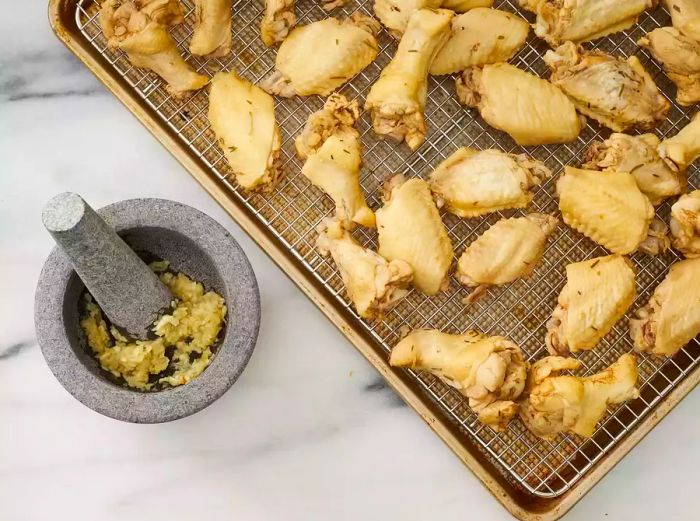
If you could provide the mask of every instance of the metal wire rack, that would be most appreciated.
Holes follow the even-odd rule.
[[[467,309],[461,302],[467,291],[453,280],[449,291],[430,299],[415,290],[382,320],[371,324],[357,317],[345,297],[341,280],[333,264],[315,252],[316,225],[333,211],[332,203],[300,174],[301,164],[293,152],[293,141],[309,114],[323,106],[319,96],[278,101],[276,111],[283,138],[282,155],[285,178],[271,195],[249,194],[238,189],[206,119],[207,95],[204,89],[183,102],[171,99],[156,76],[133,67],[122,53],[109,50],[100,30],[95,0],[79,0],[74,16],[82,34],[158,115],[161,120],[230,188],[231,196],[243,203],[356,319],[388,353],[405,328],[431,327],[455,333],[470,329],[507,336],[521,346],[530,361],[546,355],[543,341],[546,324],[565,280],[565,264],[605,254],[605,250],[562,224],[550,242],[543,260],[531,277],[492,291]],[[479,423],[460,394],[430,375],[411,373],[420,387],[512,483],[534,496],[552,498],[565,493],[627,433],[700,362],[700,343],[695,340],[670,360],[639,356],[641,398],[619,407],[602,422],[591,440],[565,434],[552,442],[537,439],[515,420],[505,432],[497,433]],[[492,147],[515,153],[525,152],[542,161],[557,174],[567,164],[578,165],[591,142],[605,137],[609,132],[589,123],[575,143],[521,149],[506,135],[487,126],[476,113],[460,106],[455,99],[452,78],[430,78],[426,115],[429,128],[425,144],[413,154],[406,146],[376,139],[366,114],[357,124],[363,140],[364,162],[361,181],[371,207],[378,208],[379,185],[394,173],[403,171],[410,176],[426,176],[436,164],[461,145],[483,149]],[[191,0],[182,0],[187,12],[187,21],[171,30],[183,55],[198,71],[210,74],[219,70],[233,70],[256,83],[273,71],[275,51],[262,46],[257,29],[264,6],[256,0],[234,1],[234,51],[225,58],[205,60],[188,54],[193,14]],[[636,46],[636,39],[654,28],[670,24],[667,12],[659,9],[644,15],[633,29],[595,42],[596,48],[619,55],[637,54],[673,105],[667,121],[657,130],[659,135],[673,135],[689,120],[688,110],[680,108],[673,100],[674,87],[647,54]],[[594,373],[632,349],[624,318],[595,350],[580,355],[585,374]],[[678,256],[672,251],[658,257],[634,254],[639,294],[632,310],[642,306]],[[370,86],[393,55],[396,43],[384,30],[378,37],[381,51],[376,61],[340,90],[346,97],[363,100]],[[501,217],[522,212],[501,212],[486,217],[466,220],[445,214],[444,219],[458,256],[465,246]],[[546,78],[547,72],[541,57],[548,47],[532,35],[524,48],[511,62]],[[529,211],[558,212],[553,178],[539,188]],[[299,25],[329,16],[316,0],[300,0],[296,5]],[[376,247],[376,238],[371,230],[359,229],[354,234],[365,246]],[[352,4],[332,14],[345,17],[357,9],[371,15],[371,5]],[[528,17],[513,1],[497,0],[495,6]],[[690,184],[695,188],[700,182],[697,169],[690,170]],[[658,209],[658,214],[667,219],[669,208],[668,202]]]

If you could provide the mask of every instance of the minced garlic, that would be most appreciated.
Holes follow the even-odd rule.
[[[169,288],[176,300],[173,312],[160,318],[152,327],[157,339],[132,341],[126,338],[114,327],[108,327],[99,308],[90,295],[86,294],[86,316],[80,321],[88,343],[103,369],[118,377],[122,377],[130,388],[150,391],[156,384],[174,386],[186,383],[201,374],[209,364],[212,356],[211,347],[216,341],[223,324],[227,309],[223,298],[213,291],[205,292],[202,284],[192,280],[182,273],[163,272],[159,275],[162,282]],[[153,271],[163,271],[169,266],[165,260],[150,264]],[[155,378],[150,377],[166,371],[165,375]]]

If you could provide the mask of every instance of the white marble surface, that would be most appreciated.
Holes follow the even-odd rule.
[[[384,387],[375,371],[128,112],[57,42],[46,23],[45,2],[0,2],[0,130],[0,490],[0,520],[153,520],[166,513],[170,521],[200,519],[278,520],[341,519],[507,519],[511,518],[417,416]],[[66,190],[78,191],[96,207],[125,198],[151,196],[179,200],[209,213],[231,231],[247,252],[259,278],[263,309],[261,336],[250,365],[234,388],[208,409],[187,419],[164,425],[145,426],[125,424],[99,416],[70,397],[51,376],[35,343],[32,316],[34,287],[42,264],[53,244],[40,224],[40,207],[51,195]],[[570,512],[568,519],[698,520],[694,497],[700,463],[700,391],[690,395],[620,464]]]

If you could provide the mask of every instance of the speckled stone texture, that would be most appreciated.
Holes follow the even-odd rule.
[[[107,378],[86,344],[79,322],[79,299],[84,287],[64,253],[57,247],[50,254],[41,273],[35,297],[35,323],[38,341],[49,367],[61,384],[82,403],[100,413],[119,420],[137,423],[160,423],[184,417],[202,409],[221,396],[238,378],[247,364],[256,343],[260,320],[260,299],[254,272],[240,246],[221,225],[203,213],[181,203],[157,199],[136,199],[119,202],[98,210],[98,214],[137,252],[145,252],[170,261],[172,269],[203,283],[206,289],[215,291],[225,298],[228,311],[223,339],[209,367],[197,378],[182,386],[148,393],[133,390],[117,385]]]

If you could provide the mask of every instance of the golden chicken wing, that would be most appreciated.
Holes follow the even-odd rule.
[[[166,27],[183,21],[181,6],[176,0],[144,0],[136,1],[106,0],[100,7],[100,21],[103,33],[107,40],[110,48],[118,48],[125,52],[132,65],[153,71],[166,82],[166,89],[173,98],[182,98],[208,84],[208,77],[197,73],[181,56],[172,37]]]
[[[529,24],[523,19],[511,13],[495,9],[485,8],[476,8],[453,18],[451,35],[434,59],[430,68],[430,74],[437,75],[452,74],[473,66],[505,62],[511,59],[524,45],[530,29]]]
[[[384,206],[375,212],[378,231],[379,254],[389,260],[401,259],[409,263],[414,271],[414,286],[429,296],[447,288],[448,280],[448,273],[454,254],[452,244],[426,182],[420,179],[407,180],[401,175],[396,175],[387,183]]]
[[[657,242],[668,242],[667,237],[650,237],[650,225],[654,216],[654,209],[646,196],[639,190],[633,176],[629,173],[612,171],[604,172],[577,169],[567,166],[564,173],[557,182],[557,190],[560,199],[559,206],[565,223],[613,252],[625,255],[639,249],[651,253]]]
[[[473,67],[466,70],[456,79],[456,89],[459,100],[464,105],[478,109],[484,120],[490,125],[509,134],[521,146],[571,142],[578,136],[583,124],[570,100],[559,88],[547,81],[509,64],[500,64],[486,65],[482,68]]]
[[[552,439],[561,433],[571,433],[585,437],[591,437],[594,433],[597,425],[606,413],[609,406],[619,404],[638,398],[639,393],[636,387],[638,376],[636,357],[630,354],[623,354],[620,358],[605,370],[587,377],[560,375],[562,370],[575,370],[581,367],[581,362],[575,359],[554,356],[546,357],[534,363],[530,371],[528,382],[529,392],[521,404],[520,417],[528,429],[535,435],[545,439]]]
[[[507,284],[517,279],[529,276],[542,258],[549,236],[555,231],[558,222],[556,218],[546,214],[533,213],[524,217],[502,219],[497,222],[468,246],[458,261],[457,278],[464,286],[476,288],[466,299],[466,303],[470,303],[481,296],[490,286]]]
[[[682,196],[672,205],[671,210],[670,230],[673,237],[672,241],[673,247],[679,250],[685,257],[690,258],[700,257],[700,190],[696,190]]]
[[[696,41],[700,41],[700,3],[696,0],[662,0],[671,16],[673,26],[690,38]]]
[[[502,430],[517,413],[518,407],[516,401],[524,390],[528,366],[519,347],[512,342],[500,336],[488,336],[476,331],[468,331],[460,335],[453,335],[434,330],[414,330],[397,344],[391,351],[390,365],[421,371],[427,371],[436,376],[468,398],[470,406],[478,416],[481,422],[498,431]]]
[[[677,87],[676,99],[680,105],[689,106],[700,101],[700,42],[693,39],[683,34],[677,29],[673,27],[662,27],[653,30],[638,40],[638,45],[648,49],[654,58],[661,66],[669,78]]]
[[[296,24],[295,0],[265,0],[265,8],[260,27],[261,38],[264,44],[269,47],[280,43],[284,41]]]
[[[551,46],[556,47],[567,41],[578,43],[596,39],[613,33],[627,29],[637,22],[638,17],[643,11],[656,5],[657,0],[519,0],[521,7],[534,12],[537,16],[534,28],[537,36],[547,41]]]
[[[618,171],[631,173],[643,194],[647,196],[654,207],[662,203],[666,198],[683,193],[686,189],[687,181],[683,171],[679,171],[675,166],[662,159],[658,152],[660,141],[655,134],[630,135],[619,133],[613,133],[604,142],[597,141],[593,143],[586,153],[586,161],[583,166],[587,169],[609,171]]]
[[[195,0],[195,21],[193,33],[189,48],[191,53],[195,55],[215,57],[225,56],[230,53],[232,44],[232,36],[231,32],[232,18],[231,10],[232,0]]]
[[[388,136],[398,141],[405,141],[412,150],[416,149],[424,142],[426,130],[424,116],[424,111],[427,93],[427,83],[428,71],[435,56],[449,36],[449,24],[454,12],[442,9],[420,9],[411,16],[405,33],[402,37],[395,55],[389,64],[383,69],[379,78],[372,86],[366,100],[365,109],[371,112],[374,131],[380,136]]]
[[[272,94],[284,97],[318,95],[327,96],[365,68],[376,58],[378,51],[375,35],[380,28],[379,22],[355,12],[350,18],[340,21],[335,18],[328,18],[295,28],[279,47],[275,63],[276,71],[261,83],[262,88]]]
[[[359,108],[356,101],[348,101],[344,96],[334,93],[328,99],[323,108],[310,116],[302,133],[296,140],[297,155],[306,160],[301,173],[334,200],[336,208],[336,218],[348,229],[352,229],[355,223],[374,228],[375,222],[374,214],[367,204],[360,185],[361,151],[361,143],[359,134],[353,126],[359,114]]]
[[[571,42],[566,42],[555,50],[549,50],[544,56],[544,61],[552,71],[551,82],[559,87],[571,100],[579,112],[618,132],[631,128],[652,129],[665,119],[671,105],[659,91],[653,80],[636,57],[632,56],[624,60],[599,51],[588,51]]]
[[[439,165],[430,175],[430,186],[437,199],[438,205],[461,217],[475,217],[500,210],[514,208],[523,208],[530,204],[534,194],[529,190],[551,177],[552,173],[544,164],[523,154],[510,154],[494,149],[480,151],[466,147],[461,147]]]
[[[700,271],[700,258],[686,260],[673,264],[665,278],[654,291],[648,303],[635,312],[635,317],[629,321],[630,334],[636,350],[660,356],[672,356],[700,333]]]
[[[546,344],[550,354],[566,356],[579,351],[593,349],[600,341],[624,315],[636,297],[635,272],[630,261],[625,257],[616,254],[566,265],[567,283],[559,294],[558,301],[551,318],[547,323]]]
[[[275,118],[273,98],[261,89],[232,72],[228,73],[220,72],[213,77],[209,97],[208,118],[219,145],[235,175],[240,186],[248,190],[259,189],[268,190],[275,186],[281,176],[281,172],[278,161],[281,143],[279,130]]]
[[[658,147],[659,154],[670,166],[676,170],[683,171],[700,156],[700,115],[696,114],[691,121],[674,136],[663,140]]]
[[[412,278],[412,270],[409,264],[399,259],[388,261],[373,251],[362,247],[338,221],[330,221],[322,227],[317,242],[318,249],[324,255],[330,254],[336,265],[343,281],[348,295],[359,315],[367,319],[379,319],[402,298],[407,294]]]

